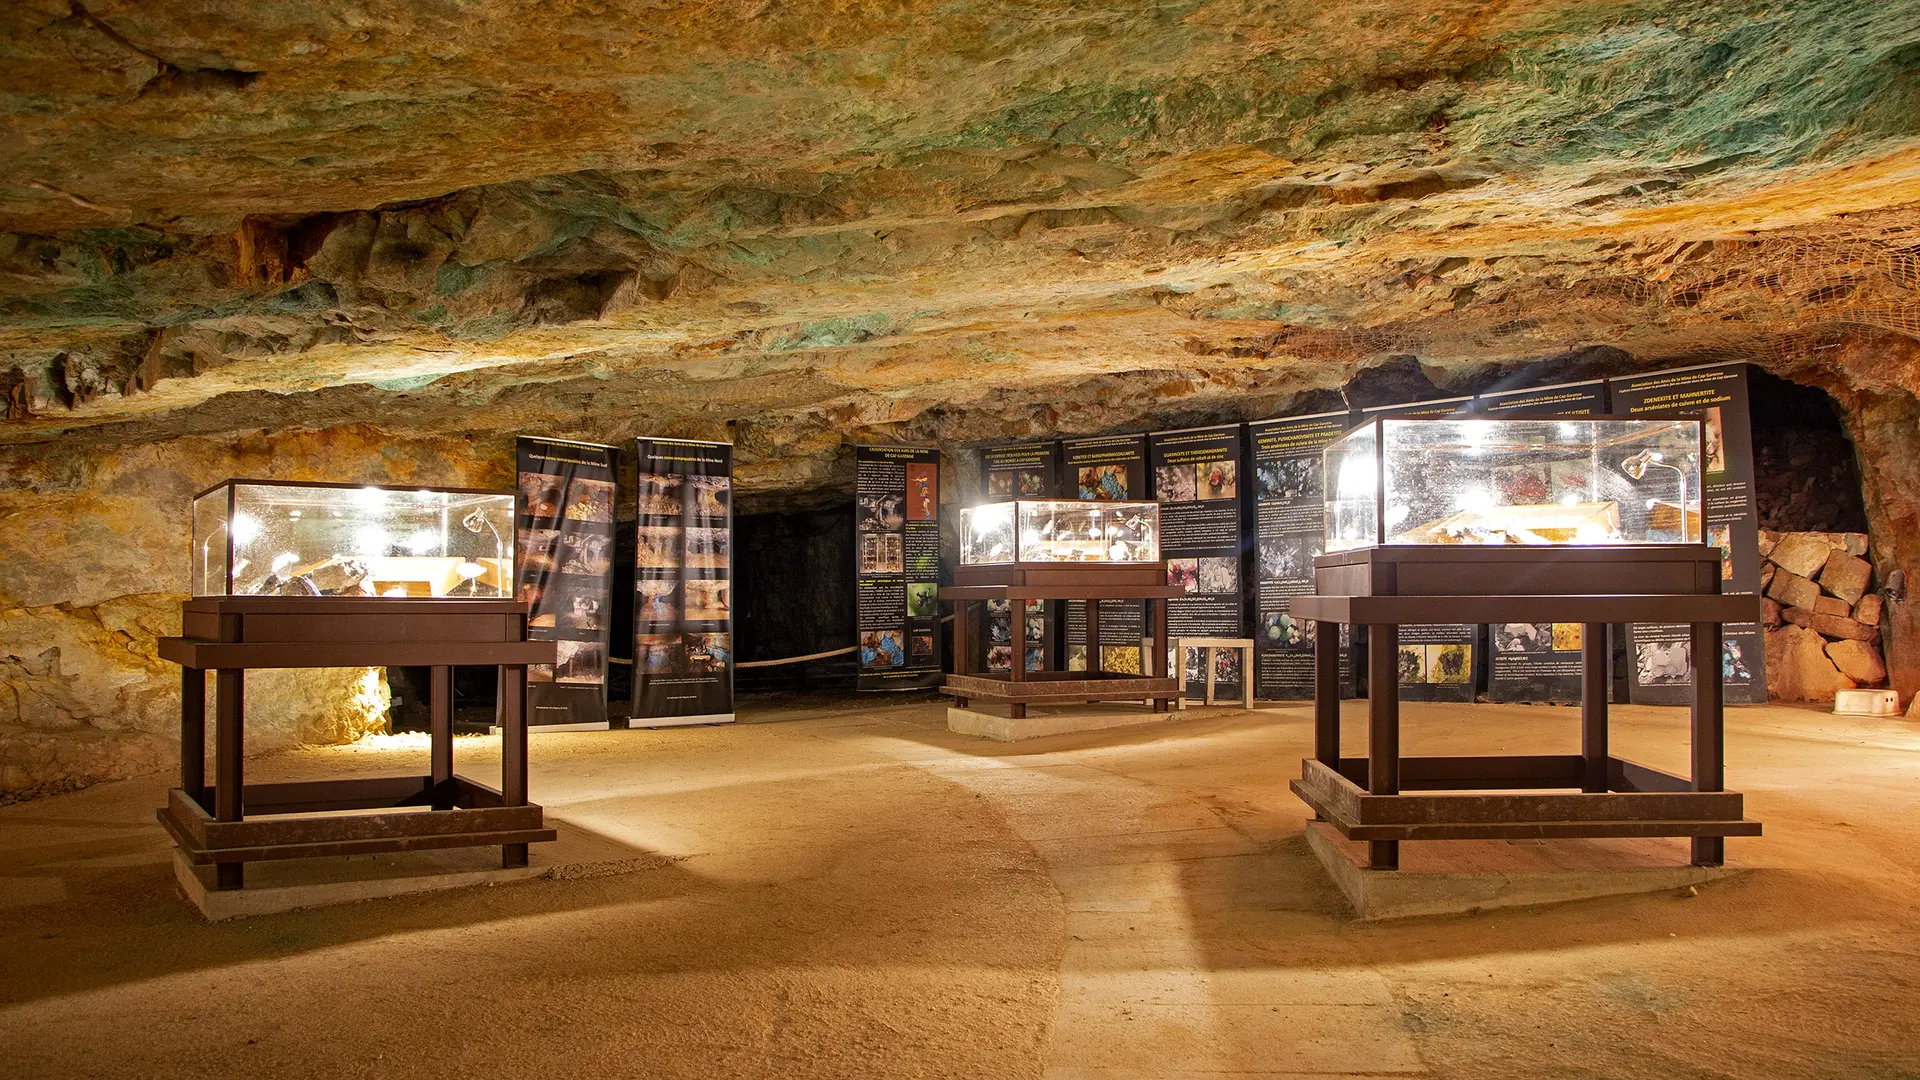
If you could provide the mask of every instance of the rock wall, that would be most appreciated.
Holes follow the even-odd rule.
[[[1831,702],[1837,689],[1885,687],[1888,674],[1881,647],[1886,600],[1875,588],[1872,564],[1866,560],[1870,542],[1864,533],[1762,532],[1762,622],[1766,630],[1769,694],[1773,700],[1800,702]]]
[[[314,432],[258,433],[235,439],[178,439],[135,447],[67,446],[48,452],[0,454],[0,716],[0,798],[149,772],[177,761],[180,669],[156,656],[156,639],[179,632],[179,603],[186,598],[191,495],[229,476],[504,487],[508,466],[456,440],[420,440],[359,426]],[[248,753],[262,753],[301,743],[347,741],[386,725],[387,690],[377,671],[356,670],[254,672],[247,677]]]
[[[741,513],[818,510],[846,497],[854,442],[975,442],[1160,429],[1739,358],[1831,395],[1857,462],[1875,575],[1920,565],[1920,6],[1836,0],[1764,5],[1724,0],[1400,0],[1296,5],[1210,0],[1180,6],[598,2],[533,20],[507,0],[407,0],[361,8],[27,0],[3,6],[8,166],[0,191],[0,789],[129,773],[170,757],[169,675],[151,656],[183,587],[187,496],[229,475],[499,486],[516,431],[619,443],[638,434],[733,440]],[[1780,528],[1860,531],[1851,508],[1826,504],[1832,464],[1769,490]],[[1886,667],[1903,696],[1920,691],[1920,611],[1895,603],[1882,614]],[[258,728],[255,747],[329,735],[291,712]],[[1824,451],[1786,439],[1783,471],[1815,467]]]
[[[177,741],[177,670],[155,658],[154,639],[177,631],[177,609],[185,591],[190,498],[205,486],[231,476],[501,488],[510,485],[512,409],[485,416],[487,429],[450,434],[403,432],[366,424],[160,439],[130,444],[78,439],[0,448],[0,791],[18,792],[136,774],[170,765]],[[1514,364],[1437,366],[1402,358],[1355,369],[1321,368],[1318,388],[1284,365],[1222,377],[1202,369],[1069,379],[1041,388],[1006,388],[962,401],[860,406],[861,422],[828,433],[819,415],[793,417],[786,426],[739,403],[743,415],[678,427],[677,433],[740,437],[740,500],[745,511],[837,504],[850,480],[845,460],[854,441],[938,441],[953,461],[972,460],[969,442],[1254,419],[1350,399],[1436,395],[1514,381]],[[1814,537],[1821,554],[1774,570],[1767,587],[1780,612],[1768,645],[1778,698],[1829,701],[1833,689],[1888,678],[1908,698],[1901,671],[1920,673],[1910,605],[1886,604],[1876,616],[1871,584],[1920,557],[1915,496],[1920,490],[1920,411],[1908,386],[1920,385],[1920,346],[1892,336],[1875,339],[1847,338],[1783,373],[1825,385],[1838,403],[1847,435],[1860,449],[1872,536]],[[360,672],[259,675],[250,679],[251,751],[353,737],[384,722],[384,685]],[[1655,366],[1620,352],[1580,365],[1541,359],[1517,368],[1536,382]],[[615,441],[647,421],[617,411],[577,415],[564,434]],[[1786,534],[1771,550],[1798,551],[1806,534]],[[815,542],[802,537],[768,536],[769,544]],[[1829,570],[1833,549],[1847,556]]]

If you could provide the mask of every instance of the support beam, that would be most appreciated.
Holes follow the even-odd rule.
[[[528,737],[526,720],[527,670],[524,665],[504,665],[506,692],[502,705],[502,803],[509,808],[528,805]],[[502,845],[502,866],[508,868],[528,865],[528,849],[525,843]]]
[[[1368,793],[1374,795],[1395,795],[1399,793],[1398,668],[1397,664],[1398,626],[1391,624],[1369,625],[1369,744]],[[1398,841],[1369,841],[1369,864],[1372,869],[1398,869]]]
[[[453,777],[453,687],[451,666],[442,665],[430,667],[429,705],[430,723],[430,775],[435,785],[442,785]],[[449,810],[452,806],[449,793],[436,791],[431,806],[436,810]],[[498,679],[496,684],[501,687],[504,698],[504,679]]]
[[[214,817],[218,822],[240,822],[244,813],[244,669],[218,669],[216,673],[216,719],[215,752],[216,802]],[[216,890],[242,889],[244,883],[244,863],[221,863],[216,870]]]
[[[1715,792],[1724,791],[1724,713],[1722,669],[1722,627],[1716,623],[1693,623],[1691,627],[1691,653],[1694,669],[1691,711],[1692,777],[1694,791]],[[1697,837],[1692,842],[1692,864],[1699,866],[1719,866],[1725,862],[1725,842],[1723,837]]]
[[[1583,772],[1582,791],[1590,793],[1607,792],[1609,776],[1608,695],[1609,690],[1607,624],[1587,623],[1582,626],[1582,657],[1581,710]]]
[[[1319,621],[1314,624],[1314,644],[1315,682],[1314,687],[1315,759],[1338,770],[1340,759],[1339,623]]]
[[[194,668],[182,668],[181,748],[180,759],[181,788],[188,798],[205,808],[206,790],[205,768],[206,750],[206,671]]]

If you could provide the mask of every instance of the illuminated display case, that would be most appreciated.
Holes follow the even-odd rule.
[[[1703,443],[1702,421],[1572,417],[1545,419],[1449,419],[1377,418],[1351,431],[1325,450],[1327,552],[1335,552],[1373,545],[1644,545],[1700,542]]]
[[[1158,504],[1146,502],[1039,500],[1016,500],[961,509],[961,566],[973,566],[1030,563],[1088,563],[1120,565],[1160,562]]]
[[[362,485],[266,481],[235,479],[218,484],[194,498],[191,586],[192,595],[448,597],[499,597],[509,595],[514,552],[514,494],[467,489],[407,489]]]

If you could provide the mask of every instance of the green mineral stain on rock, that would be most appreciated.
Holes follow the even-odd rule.
[[[769,351],[837,347],[859,343],[904,332],[905,324],[896,326],[891,316],[884,314],[869,315],[830,319],[804,324],[795,331],[775,339],[766,346]]]

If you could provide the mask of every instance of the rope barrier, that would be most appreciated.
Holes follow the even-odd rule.
[[[745,662],[738,662],[734,665],[736,669],[759,668],[777,666],[828,658],[856,652],[860,646],[855,645],[833,650],[800,656],[768,660]],[[943,623],[952,621],[953,616],[949,615],[940,619]]]
[[[844,648],[800,656],[770,660],[739,662],[735,664],[736,669],[767,667],[803,662],[843,655],[857,651],[858,646],[850,646]]]

